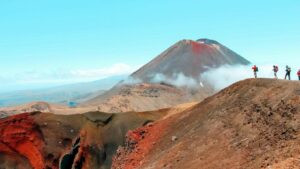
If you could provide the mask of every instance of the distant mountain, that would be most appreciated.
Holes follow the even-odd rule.
[[[0,107],[13,106],[27,103],[40,101],[52,103],[66,104],[70,102],[83,102],[103,93],[111,88],[120,81],[127,77],[123,75],[121,76],[116,76],[103,79],[91,82],[79,83],[50,88],[34,90],[27,90],[4,93],[0,93]]]
[[[211,84],[201,77],[201,74],[212,68],[216,68],[226,65],[248,65],[250,62],[226,47],[213,40],[205,39],[201,39],[196,41],[190,40],[182,40],[169,48],[161,54],[132,74],[129,79],[134,83],[120,83],[105,93],[83,103],[84,106],[98,106],[99,110],[107,112],[145,111],[171,107],[183,103],[198,101],[200,101],[216,92]]]
[[[213,40],[205,39],[200,39],[196,41],[190,40],[182,40],[176,43],[154,59],[131,75],[131,76],[135,78],[140,79],[144,82],[152,82],[158,74],[165,76],[167,78],[175,78],[179,74],[199,80],[201,74],[211,68],[216,68],[225,65],[246,65],[251,63],[239,55],[218,42]]]

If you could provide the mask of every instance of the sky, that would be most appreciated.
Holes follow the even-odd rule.
[[[210,1],[194,0],[132,0],[128,1],[114,0],[107,1],[99,0],[25,0],[0,0],[0,91],[5,91],[44,87],[99,79],[110,76],[130,73],[149,61],[178,41],[184,39],[192,39],[207,38],[216,40],[257,65],[276,64],[282,65],[289,64],[295,69],[300,68],[299,58],[300,48],[300,0],[253,0],[249,1],[229,0]]]

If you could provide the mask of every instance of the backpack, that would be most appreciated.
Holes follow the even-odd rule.
[[[278,66],[275,66],[275,72],[278,72],[279,70]]]
[[[258,72],[258,67],[256,66],[254,66],[252,67],[253,71]]]

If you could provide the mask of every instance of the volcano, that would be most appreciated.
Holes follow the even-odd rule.
[[[171,107],[179,104],[203,100],[205,98],[217,92],[210,83],[205,80],[205,78],[201,78],[202,74],[211,69],[227,65],[248,65],[250,62],[226,47],[216,41],[207,39],[200,39],[196,41],[190,40],[181,40],[169,48],[161,54],[129,76],[130,81],[134,81],[134,83],[125,81],[121,82],[112,88],[111,90],[88,101],[83,104],[85,106],[98,106],[99,110],[110,113],[133,111],[150,111],[158,109]]]
[[[140,79],[144,82],[152,82],[152,79],[158,74],[162,74],[168,78],[172,78],[180,73],[187,77],[191,77],[194,79],[199,80],[201,74],[209,69],[214,68],[220,67],[226,65],[246,65],[250,64],[250,62],[231,50],[216,41],[208,39],[200,39],[196,41],[190,40],[182,40],[178,42],[169,48],[147,64],[142,67],[131,75],[131,76],[135,78]]]

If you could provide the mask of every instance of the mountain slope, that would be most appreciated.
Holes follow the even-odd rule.
[[[162,74],[167,77],[170,78],[175,75],[181,73],[185,76],[194,78],[195,79],[199,79],[200,74],[206,71],[210,68],[214,68],[219,67],[225,65],[235,65],[239,64],[244,65],[250,64],[250,62],[226,47],[216,41],[207,39],[200,39],[196,41],[188,40],[184,40],[180,41],[168,49],[144,66],[131,75],[131,76],[135,78],[140,79],[145,82],[151,82],[156,74]]]
[[[150,111],[165,108],[172,107],[182,103],[194,102],[196,100],[200,100],[212,94],[213,89],[207,87],[203,87],[199,90],[203,90],[198,93],[198,89],[190,90],[183,88],[178,88],[174,86],[166,85],[162,84],[158,84],[140,83],[142,84],[126,85],[116,86],[111,90],[103,95],[96,98],[90,101],[89,102],[87,107],[93,106],[97,106],[98,110],[105,112],[110,112],[114,113],[134,111],[138,112],[143,111]]]
[[[278,169],[289,168],[295,169],[300,167],[299,159],[300,145],[300,83],[280,80],[260,79],[250,79],[235,84],[223,90],[217,94],[204,100],[204,101],[188,110],[155,123],[150,127],[142,127],[127,134],[127,141],[133,144],[119,149],[114,161],[113,169],[133,169],[137,168],[142,169],[170,168],[177,169],[187,168],[192,169],[206,168],[215,169],[239,169],[274,168]],[[146,133],[142,135],[138,133]]]
[[[218,169],[289,168],[299,168],[300,136],[300,83],[280,80],[260,79],[249,79],[235,84],[229,87],[197,104],[185,104],[169,109],[165,109],[148,112],[112,114],[97,112],[73,115],[56,115],[48,113],[27,113],[8,117],[0,120],[0,168],[32,168],[37,169],[50,167],[54,169],[58,169],[60,164],[62,169],[74,167],[90,169],[95,168],[111,168],[111,163],[113,158],[113,168],[122,169],[147,168],[147,169],[166,168],[180,169],[185,168],[193,169],[204,168]]]
[[[189,102],[200,101],[216,92],[211,84],[200,76],[211,68],[220,67],[226,65],[245,65],[250,63],[248,61],[216,41],[205,39],[201,39],[197,41],[187,40],[182,40],[171,47],[147,64],[132,74],[129,79],[135,82],[129,85],[126,81],[115,86],[111,90],[84,103],[83,106],[98,106],[99,110],[107,112],[145,111],[171,107],[175,105]]]

